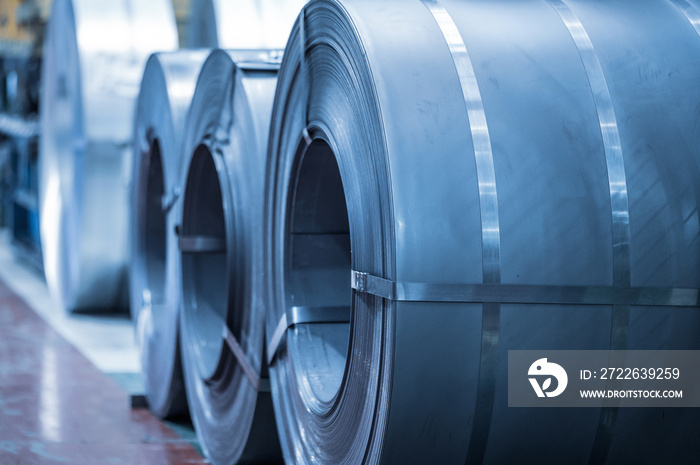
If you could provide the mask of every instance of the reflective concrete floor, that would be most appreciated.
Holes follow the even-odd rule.
[[[1,281],[0,282],[0,465],[63,464],[132,464],[136,465],[165,464],[200,464],[207,463],[188,442],[155,418],[146,410],[131,410],[127,393],[112,379],[103,373]]]
[[[8,231],[0,228],[0,280],[16,293],[53,328],[103,372],[128,374],[138,378],[140,371],[139,356],[134,337],[133,327],[128,315],[102,314],[89,314],[70,315],[60,310],[50,296],[42,273],[28,264],[21,252],[21,248],[13,246]]]

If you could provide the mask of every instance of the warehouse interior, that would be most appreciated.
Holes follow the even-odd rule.
[[[123,309],[73,314],[63,311],[49,293],[43,273],[39,224],[37,170],[39,100],[44,32],[51,13],[51,0],[3,0],[0,6],[0,51],[2,71],[1,149],[0,164],[1,185],[0,192],[0,284],[2,331],[0,347],[0,402],[2,413],[0,423],[0,463],[8,465],[62,463],[85,464],[189,464],[206,463],[189,419],[183,416],[164,422],[148,412],[140,370],[141,366],[131,318]],[[190,5],[187,0],[174,0],[172,4],[180,39],[184,41]]]
[[[49,294],[43,273],[39,227],[37,189],[38,121],[42,55],[45,28],[51,13],[51,0],[4,0],[0,6],[0,52],[2,63],[2,156],[0,160],[2,183],[0,204],[2,297],[2,324],[0,402],[2,409],[0,424],[0,464],[66,463],[169,463],[205,463],[190,421],[184,417],[165,423],[149,414],[143,397],[144,391],[133,326],[127,312],[116,310],[75,315],[62,311]],[[174,0],[172,4],[180,38],[184,39],[189,13],[189,2]],[[99,418],[110,419],[100,425]]]
[[[0,0],[0,465],[303,464],[688,464],[700,462],[700,88],[700,0],[37,0]]]

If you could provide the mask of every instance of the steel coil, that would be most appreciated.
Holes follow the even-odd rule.
[[[187,122],[184,147],[182,216],[178,239],[181,255],[183,301],[181,327],[183,365],[190,413],[204,452],[213,464],[281,462],[267,375],[263,372],[264,312],[261,293],[266,281],[262,272],[262,203],[265,160],[270,117],[281,51],[248,51],[232,52],[214,51],[202,67]]]
[[[282,62],[272,118],[265,198],[265,271],[269,284],[266,325],[272,394],[283,453],[288,463],[480,464],[495,463],[687,463],[700,455],[695,437],[700,414],[696,409],[507,408],[507,353],[516,349],[699,349],[700,317],[697,299],[675,299],[680,294],[696,295],[700,274],[699,206],[700,202],[700,38],[693,26],[696,1],[601,1],[311,0],[296,22]],[[666,296],[657,300],[633,297],[637,288]],[[600,297],[584,301],[588,289]]]
[[[200,69],[209,52],[202,50],[153,54],[147,62],[137,102],[134,135],[131,198],[131,216],[130,305],[141,356],[141,367],[149,408],[159,417],[177,416],[186,413],[186,401],[179,354],[180,260],[175,227],[180,224],[178,202],[180,192],[182,135],[184,131],[186,114],[193,95]]]
[[[167,0],[148,0],[144,1],[54,0],[45,42],[40,111],[41,131],[39,168],[40,225],[45,274],[51,293],[68,311],[125,307],[128,299],[126,264],[128,252],[128,190],[134,110],[141,77],[148,56],[155,51],[177,49],[178,39],[171,2]]]
[[[190,47],[207,47],[227,49],[284,49],[294,20],[307,0],[191,0],[190,5],[190,18],[185,40]]]

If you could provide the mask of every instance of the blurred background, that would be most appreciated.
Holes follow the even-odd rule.
[[[196,438],[188,421],[163,425],[144,410],[129,410],[129,395],[143,394],[138,351],[128,313],[70,315],[60,310],[48,292],[43,273],[39,223],[38,180],[40,86],[44,35],[50,14],[52,0],[0,0],[0,327],[5,329],[0,338],[0,464],[31,463],[106,463],[200,463],[202,457],[191,448],[197,448]],[[180,44],[184,44],[190,4],[189,0],[172,0],[177,19]],[[104,418],[109,418],[115,427],[103,427],[99,437],[94,437],[92,397],[99,399]],[[71,450],[71,444],[85,444],[82,449]],[[103,445],[91,452],[93,444]]]
[[[40,271],[42,266],[39,233],[39,222],[37,193],[38,119],[43,36],[50,12],[51,0],[0,0],[0,228],[7,229],[14,253],[25,262]],[[172,0],[177,20],[180,45],[185,44],[190,0]]]

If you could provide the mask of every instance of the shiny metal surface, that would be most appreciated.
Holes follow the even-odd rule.
[[[623,409],[613,414],[597,409],[508,409],[507,350],[548,349],[696,349],[700,345],[697,283],[700,276],[699,163],[700,37],[671,1],[566,1],[565,12],[558,1],[487,1],[313,0],[293,30],[281,69],[272,120],[266,191],[265,260],[269,283],[267,327],[272,395],[285,459],[291,463],[644,463],[689,461],[700,454],[691,425],[700,419],[694,410]],[[340,307],[351,305],[350,324],[289,324],[292,307]],[[490,149],[493,173],[484,164]],[[500,280],[490,270],[500,264]]]
[[[315,324],[324,323],[328,324],[343,323],[349,323],[349,318],[350,310],[348,307],[336,306],[306,307],[300,306],[294,306],[287,309],[289,311],[282,315],[279,322],[269,339],[270,341],[267,347],[268,363],[272,364],[279,348],[286,331],[296,325],[305,324]]]
[[[190,18],[186,38],[189,47],[207,47],[227,49],[284,49],[287,39],[295,18],[307,0],[190,0]]]
[[[266,373],[263,368],[264,312],[262,293],[266,280],[262,268],[262,203],[265,159],[270,116],[281,51],[213,51],[202,67],[185,128],[181,170],[182,201],[177,207],[183,211],[179,231],[183,301],[181,321],[181,345],[189,409],[203,449],[213,464],[246,463],[278,463],[282,461],[278,443]]]
[[[45,274],[50,288],[57,301],[68,311],[122,307],[127,306],[128,196],[134,111],[140,81],[147,58],[154,51],[176,49],[178,39],[171,3],[167,0],[149,0],[141,1],[55,0],[45,39],[41,103],[41,133],[39,167],[40,225]]]
[[[698,8],[689,3],[685,0],[669,0],[673,4],[683,13],[699,35],[700,35],[700,12]]]
[[[479,193],[482,245],[482,270],[484,283],[500,283],[500,231],[498,209],[498,199],[491,143],[482,100],[472,63],[463,39],[449,14],[437,0],[422,0],[437,23],[447,43],[459,77],[470,127]],[[480,367],[474,419],[467,459],[467,464],[482,464],[489,431],[494,401],[496,368],[500,326],[500,302],[483,303]]]
[[[700,306],[700,290],[683,288],[643,288],[603,286],[558,286],[503,284],[460,284],[395,282],[361,272],[353,271],[351,278],[351,288],[357,291],[396,301],[486,303],[491,302],[545,304],[648,306],[696,307]]]
[[[224,330],[224,339],[227,345],[236,359],[236,363],[240,366],[244,373],[248,378],[253,388],[257,391],[259,390],[261,384],[259,371],[254,368],[250,363],[245,353],[241,347],[238,341],[229,328],[225,325]]]
[[[136,106],[134,137],[130,212],[131,258],[129,267],[131,316],[134,322],[141,356],[141,368],[149,406],[153,413],[160,417],[180,415],[187,411],[179,348],[179,313],[181,305],[180,276],[180,257],[175,229],[180,223],[179,214],[181,149],[186,116],[200,69],[209,52],[201,50],[153,54],[147,62]]]
[[[577,48],[587,75],[598,116],[606,159],[608,183],[609,183],[612,218],[613,252],[613,286],[620,287],[630,286],[630,258],[629,254],[630,240],[629,209],[624,161],[617,122],[609,89],[598,56],[584,27],[568,5],[560,0],[547,0],[560,17],[568,29]],[[618,412],[618,408],[602,408],[589,463],[594,464],[603,462],[607,456]],[[611,350],[626,350],[627,342],[630,309],[628,305],[613,305],[612,325],[610,346]]]

